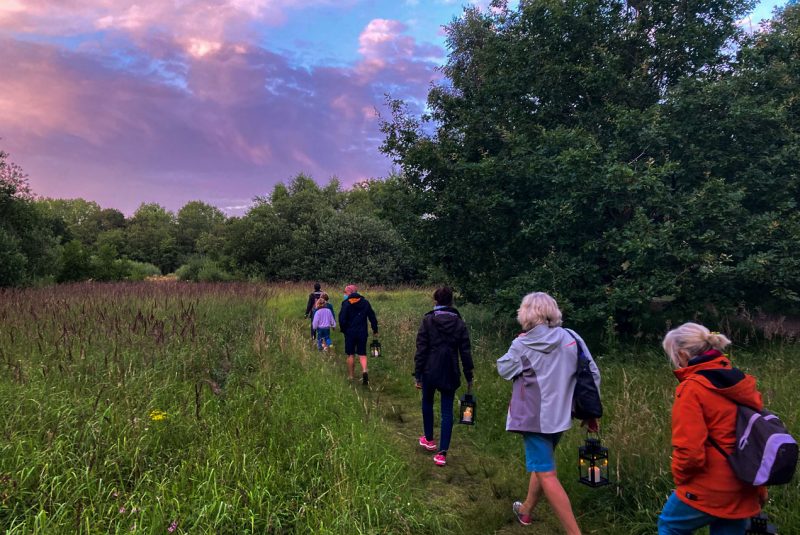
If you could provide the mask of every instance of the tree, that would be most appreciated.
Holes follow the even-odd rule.
[[[3,266],[0,270],[0,286],[12,286],[30,283],[37,279],[54,275],[57,263],[57,244],[53,232],[52,221],[39,211],[33,201],[33,196],[25,174],[18,165],[10,161],[8,152],[0,151],[0,262]]]
[[[225,221],[225,216],[222,211],[215,207],[200,201],[192,201],[183,206],[178,212],[176,223],[176,242],[181,255],[185,258],[198,252],[198,242],[204,241],[208,242],[209,237],[219,233]]]
[[[738,83],[736,69],[744,65],[731,56],[743,40],[734,23],[752,6],[749,1],[663,3],[623,2],[607,0],[530,0],[513,9],[497,1],[490,13],[469,9],[448,28],[447,82],[430,89],[427,113],[417,117],[400,101],[388,101],[393,115],[381,125],[386,136],[382,149],[402,167],[401,182],[413,191],[415,215],[419,220],[416,248],[427,251],[469,299],[501,302],[511,311],[523,293],[536,289],[553,292],[573,319],[600,322],[612,314],[623,328],[635,329],[661,308],[675,314],[702,313],[710,303],[733,307],[752,279],[739,281],[730,276],[759,255],[736,255],[756,234],[730,232],[732,228],[764,228],[765,213],[752,189],[754,175],[735,171],[744,157],[736,151],[750,141],[726,142],[739,126],[754,132],[773,121],[787,126],[791,118],[761,113],[746,120],[745,101],[740,101],[739,120],[704,138],[720,126],[717,110],[736,103],[730,84]],[[793,156],[776,156],[770,165],[794,165]],[[759,139],[755,150],[766,155],[768,141]],[[785,136],[773,149],[791,147]],[[788,239],[780,246],[794,253]],[[781,293],[772,280],[769,291]],[[795,269],[784,262],[785,274]]]
[[[156,265],[165,273],[173,272],[178,266],[179,253],[176,241],[176,228],[174,215],[156,203],[142,203],[130,220],[126,229],[127,254],[131,259]]]

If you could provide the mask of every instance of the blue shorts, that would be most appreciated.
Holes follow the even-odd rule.
[[[345,355],[366,355],[367,336],[351,336],[345,335]]]
[[[560,432],[551,434],[537,433],[523,433],[523,439],[525,448],[526,460],[526,468],[528,472],[550,472],[555,471],[556,467],[554,455],[554,450],[562,435]]]

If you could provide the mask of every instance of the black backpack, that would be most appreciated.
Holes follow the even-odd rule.
[[[709,436],[708,440],[728,461],[734,472],[739,479],[754,486],[786,484],[790,482],[795,472],[798,459],[798,444],[777,416],[766,410],[758,411],[743,405],[737,405],[736,444],[733,452],[729,455]]]
[[[576,383],[573,395],[573,405],[572,416],[577,419],[586,420],[601,417],[603,412],[600,395],[590,368],[590,360],[586,357],[581,344],[573,333],[569,329],[564,330],[575,340],[577,347],[577,360]]]

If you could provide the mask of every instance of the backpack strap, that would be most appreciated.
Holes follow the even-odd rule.
[[[564,331],[568,333],[571,338],[575,341],[577,348],[577,360],[576,373],[579,371],[583,361],[587,360],[584,352],[580,342],[572,331],[564,327]]]
[[[709,435],[707,439],[707,442],[711,444],[715,449],[727,459],[729,459],[730,455],[726,452],[723,449],[713,438]]]
[[[730,458],[730,454],[727,453],[709,434],[706,441],[708,443],[713,447],[727,460]],[[714,392],[698,378],[691,376],[686,379],[685,383],[691,381],[701,386],[707,390]],[[738,412],[739,404],[735,404]]]

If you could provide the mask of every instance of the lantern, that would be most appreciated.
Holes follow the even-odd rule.
[[[460,415],[459,424],[474,425],[476,417],[477,402],[475,397],[471,392],[469,389],[460,399]]]
[[[592,487],[597,487],[604,486],[609,484],[608,473],[608,463],[609,457],[608,448],[603,447],[599,438],[595,438],[587,437],[584,445],[579,447],[579,482]]]
[[[777,527],[772,524],[770,525],[768,516],[763,512],[758,515],[750,518],[748,524],[745,535],[765,534],[772,535],[778,535]]]
[[[370,346],[370,353],[372,357],[376,357],[376,358],[381,356],[381,345],[379,341],[380,340],[374,339],[373,340]]]

